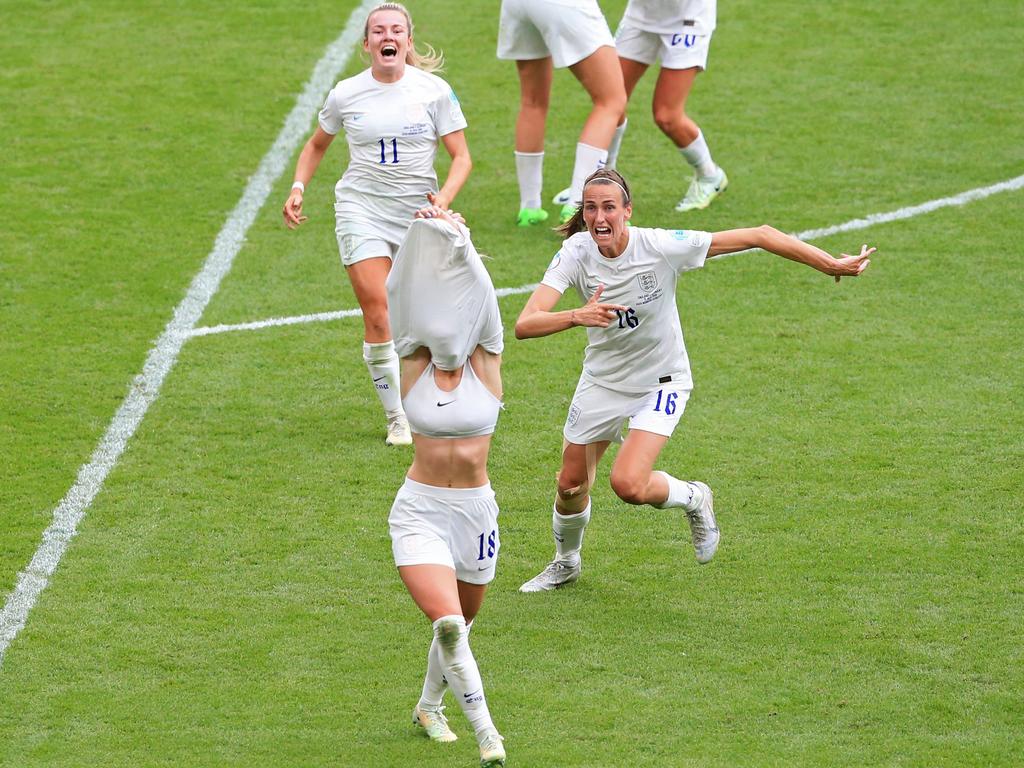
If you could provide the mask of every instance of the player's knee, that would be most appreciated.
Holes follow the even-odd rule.
[[[619,498],[627,503],[637,505],[646,503],[646,494],[647,480],[636,475],[621,471],[617,472],[613,469],[610,479],[611,488]]]
[[[438,621],[435,627],[435,634],[440,644],[443,653],[447,656],[453,655],[462,637],[463,626],[457,621],[454,616],[445,617]]]
[[[677,107],[671,108],[656,106],[653,111],[654,122],[663,133],[671,134],[683,123],[683,112]]]
[[[559,477],[557,493],[559,507],[569,513],[575,513],[582,512],[586,507],[589,496],[589,484],[586,478],[581,481],[570,478],[563,474]]]
[[[593,100],[593,105],[595,109],[602,109],[614,114],[617,120],[625,113],[627,105],[627,99],[624,91],[612,90],[606,93],[602,93],[596,96]]]
[[[368,336],[372,334],[375,338],[388,337],[390,334],[390,327],[388,315],[387,301],[375,301],[362,306],[364,326]]]

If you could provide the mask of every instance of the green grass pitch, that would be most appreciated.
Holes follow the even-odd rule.
[[[502,511],[502,561],[472,640],[511,766],[1012,766],[1024,763],[1024,332],[1020,190],[816,241],[832,252],[879,246],[867,274],[841,283],[760,252],[717,261],[681,279],[678,297],[696,389],[660,466],[712,485],[724,541],[713,564],[697,566],[680,517],[618,502],[600,471],[579,584],[552,595],[523,596],[515,590],[550,558],[550,507],[564,416],[584,347],[582,332],[517,343],[510,331],[525,296],[504,297],[506,408],[493,444],[491,474]],[[475,766],[473,735],[452,703],[456,745],[432,745],[408,724],[420,686],[430,627],[406,595],[392,564],[385,517],[412,454],[383,446],[383,420],[361,363],[358,319],[196,337],[187,342],[156,400],[84,518],[61,564],[0,664],[0,766]],[[339,35],[357,2],[25,2],[4,4],[0,34],[0,474],[0,602],[12,591],[59,503],[92,453],[327,45]],[[1024,13],[1014,0],[797,3],[723,0],[708,68],[688,103],[732,185],[708,211],[682,217],[671,210],[687,184],[682,162],[650,120],[651,75],[637,88],[619,166],[636,188],[634,224],[712,230],[767,223],[795,233],[938,199],[1024,175]],[[511,143],[518,93],[513,65],[495,60],[498,0],[411,0],[419,39],[442,49],[466,114],[475,170],[458,200],[499,288],[536,283],[559,243],[553,233],[513,227],[518,202]],[[237,323],[355,307],[333,240],[332,188],[345,162],[337,141],[307,192],[308,224],[290,233],[279,223],[294,156],[199,324]],[[586,101],[579,87],[562,71],[548,128],[545,197],[565,186]],[[601,2],[614,27],[625,0]]]

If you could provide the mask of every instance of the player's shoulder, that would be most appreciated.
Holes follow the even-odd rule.
[[[562,244],[561,250],[567,254],[570,254],[577,258],[583,258],[592,251],[596,251],[596,245],[588,231],[582,231],[574,234],[565,239]]]
[[[329,95],[336,100],[343,100],[365,89],[371,80],[370,70],[366,69],[361,72],[337,82]]]
[[[432,72],[428,72],[417,67],[407,66],[405,75],[410,77],[410,83],[421,89],[433,91],[439,94],[446,94],[452,90],[448,82],[438,75]]]

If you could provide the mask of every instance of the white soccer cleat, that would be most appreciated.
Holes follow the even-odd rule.
[[[505,765],[506,757],[506,753],[502,743],[503,737],[494,730],[486,734],[480,742],[480,764],[481,768],[495,768]]]
[[[718,167],[716,173],[708,177],[694,176],[684,197],[675,207],[676,212],[684,212],[694,210],[701,210],[707,208],[713,200],[728,188],[728,178],[722,168]]]
[[[571,188],[567,187],[561,191],[552,198],[552,202],[556,205],[560,205],[563,206],[571,202]]]
[[[701,565],[710,562],[713,558],[719,545],[720,535],[713,509],[713,494],[710,488],[703,482],[696,481],[692,483],[702,491],[702,499],[699,508],[695,511],[686,510],[691,532],[692,541],[695,551],[696,558]]]
[[[446,718],[443,714],[444,706],[433,708],[421,708],[418,704],[413,711],[413,723],[424,730],[425,734],[433,741],[441,743],[448,743],[456,741],[458,737],[451,731]]]
[[[530,593],[546,591],[551,591],[576,581],[582,572],[581,560],[578,556],[575,563],[568,563],[555,559],[537,576],[521,585],[519,592]]]
[[[385,443],[391,446],[408,445],[412,444],[412,437],[409,425],[404,413],[402,413],[388,419],[387,434],[385,439]]]

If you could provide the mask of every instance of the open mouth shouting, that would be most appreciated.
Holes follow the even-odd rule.
[[[386,61],[394,61],[398,54],[398,46],[390,41],[382,45],[380,50],[381,52],[381,57]]]

